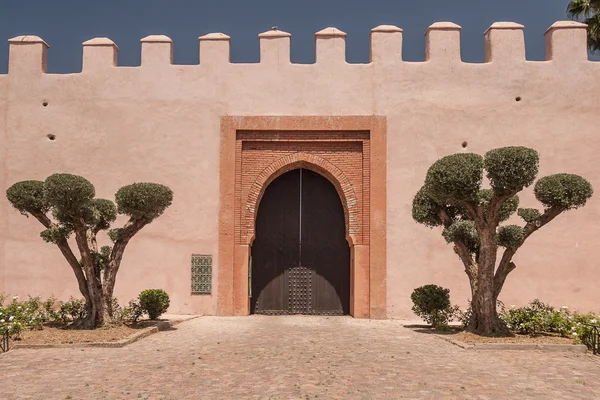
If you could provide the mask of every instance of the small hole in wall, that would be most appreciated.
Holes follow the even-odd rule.
[[[48,134],[47,137],[49,140],[54,141],[56,137],[54,134]]]
[[[466,148],[468,144],[465,140],[463,143],[462,141],[462,148]]]
[[[41,104],[45,107],[49,106],[48,105],[48,102],[46,101],[45,101]]]
[[[518,96],[514,99],[518,102],[521,101],[521,97],[519,96]]]

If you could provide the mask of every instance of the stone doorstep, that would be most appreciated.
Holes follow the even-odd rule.
[[[34,349],[57,348],[87,348],[91,347],[114,348],[120,348],[135,342],[152,334],[157,332],[166,330],[181,323],[199,317],[194,315],[183,315],[181,316],[177,316],[177,319],[163,321],[159,321],[156,325],[142,329],[141,331],[133,334],[126,338],[113,342],[101,342],[83,343],[61,344],[12,344],[10,348],[11,351],[19,349]]]
[[[586,353],[588,350],[586,345],[581,344],[577,345],[559,344],[530,344],[508,343],[477,343],[475,344],[467,343],[448,338],[441,335],[434,334],[434,336],[464,349],[483,350],[540,350],[550,352],[565,352]]]

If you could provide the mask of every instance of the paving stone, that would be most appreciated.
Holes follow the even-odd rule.
[[[0,355],[0,399],[319,399],[589,399],[600,398],[600,357],[589,354],[561,353],[538,351],[504,351],[463,349],[429,334],[418,333],[404,327],[397,321],[356,320],[349,317],[286,316],[282,317],[253,316],[249,317],[202,317],[178,325],[171,330],[158,333],[123,348],[45,349],[19,349]]]

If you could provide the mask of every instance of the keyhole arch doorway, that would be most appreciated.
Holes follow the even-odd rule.
[[[317,172],[327,171],[328,175],[322,173],[336,188],[341,198],[347,200],[348,219],[347,228],[351,251],[351,289],[350,314],[356,318],[385,318],[387,289],[386,260],[386,168],[387,132],[386,117],[375,115],[333,116],[250,116],[229,115],[221,117],[220,169],[219,178],[219,230],[217,268],[213,277],[217,282],[217,289],[213,298],[216,303],[218,315],[250,315],[250,298],[251,245],[254,239],[255,217],[264,184],[290,165],[304,162],[317,167]],[[346,193],[356,193],[354,199]],[[340,173],[351,179],[345,181]]]
[[[350,314],[351,268],[351,246],[347,239],[347,227],[343,202],[333,184],[323,176],[311,169],[297,168],[279,175],[264,190],[256,215],[256,234],[250,251],[252,256],[251,287],[251,313],[272,315],[287,314],[344,315]]]

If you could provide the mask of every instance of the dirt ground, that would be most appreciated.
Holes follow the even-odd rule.
[[[153,321],[141,321],[131,325],[113,326],[91,330],[74,330],[63,327],[59,327],[50,325],[45,325],[42,330],[24,330],[21,334],[21,340],[15,341],[15,344],[66,344],[83,343],[106,342],[115,342],[126,338],[144,328],[157,324]]]
[[[462,331],[458,332],[449,333],[448,336],[455,340],[470,344],[483,343],[506,343],[529,344],[575,344],[573,339],[562,337],[556,334],[541,334],[538,336],[532,337],[528,335],[516,335],[509,337],[501,337],[497,338],[491,337],[482,337],[469,332]]]
[[[469,344],[486,343],[505,343],[528,344],[576,344],[574,339],[562,336],[552,333],[542,333],[533,337],[528,335],[514,334],[508,337],[487,337],[479,336],[469,332],[464,331],[460,328],[456,326],[451,326],[445,331],[438,331],[431,328],[420,325],[406,325],[407,328],[411,328],[415,331],[420,333],[433,334],[447,337],[457,341]]]

